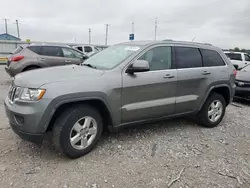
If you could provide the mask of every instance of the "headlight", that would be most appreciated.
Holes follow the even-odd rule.
[[[41,99],[45,93],[46,90],[44,89],[35,89],[23,88],[23,90],[19,98],[22,100],[33,101],[37,101]]]

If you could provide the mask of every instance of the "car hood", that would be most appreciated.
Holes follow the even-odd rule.
[[[73,65],[69,65],[67,66],[62,66],[46,68],[43,68],[35,70],[29,71],[16,75],[14,79],[14,83],[16,86],[32,88],[38,88],[45,84],[57,82],[60,82],[71,79],[82,79],[87,78],[85,79],[101,76],[104,72],[103,70],[99,70],[84,66]]]
[[[244,71],[237,71],[236,80],[245,81],[250,81],[250,72]]]

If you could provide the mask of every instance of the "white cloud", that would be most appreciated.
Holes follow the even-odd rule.
[[[88,28],[92,28],[92,42],[98,44],[104,44],[105,38],[105,28],[104,24],[109,23],[110,25],[108,41],[109,45],[128,40],[128,36],[131,31],[131,23],[134,18],[135,24],[135,36],[136,40],[149,40],[154,38],[154,23],[155,17],[158,17],[158,26],[157,39],[163,39],[170,38],[178,40],[191,40],[194,36],[196,41],[204,42],[208,42],[223,48],[231,48],[237,46],[244,48],[250,48],[250,0],[242,0],[239,2],[232,0],[177,0],[173,1],[165,0],[93,0],[89,1],[71,0],[45,0],[41,1],[35,0],[25,0],[21,2],[18,0],[10,0],[1,2],[2,7],[11,7],[1,9],[0,18],[9,18],[9,30],[10,34],[16,35],[16,27],[13,23],[16,18],[20,21],[20,32],[22,39],[25,39],[60,42],[73,42],[86,43],[88,42]],[[4,31],[4,21],[0,26],[0,33]]]

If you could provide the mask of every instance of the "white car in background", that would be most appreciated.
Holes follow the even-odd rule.
[[[90,45],[75,45],[77,46],[73,46],[73,48],[85,53],[89,56],[91,56],[91,55],[99,52],[100,51],[97,47]]]
[[[249,64],[250,64],[250,58],[249,54],[241,52],[236,52],[226,51],[224,52],[231,61],[233,65],[237,65],[238,67],[238,69],[240,69],[244,67]]]

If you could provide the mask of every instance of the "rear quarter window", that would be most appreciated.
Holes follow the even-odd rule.
[[[205,67],[220,66],[224,66],[225,64],[225,63],[222,58],[219,54],[219,53],[213,50],[201,49],[201,51],[203,59],[203,63]]]
[[[12,53],[13,55],[16,54],[20,53],[23,49],[23,47],[21,46],[17,47]]]

